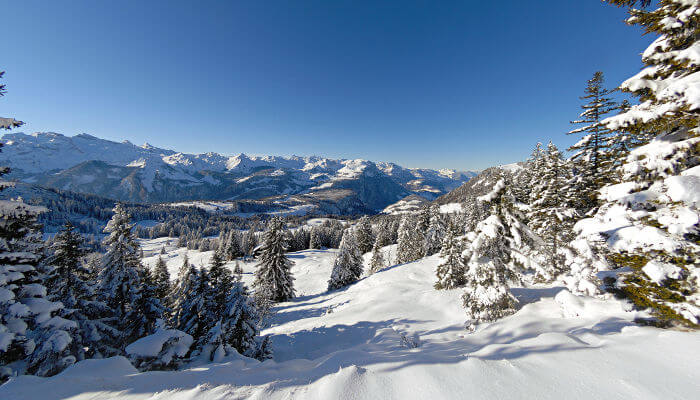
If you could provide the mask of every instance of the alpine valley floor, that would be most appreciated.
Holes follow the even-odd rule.
[[[441,291],[433,290],[437,255],[407,264],[391,266],[341,291],[325,292],[336,250],[309,250],[290,254],[298,297],[294,301],[278,305],[270,327],[262,332],[271,335],[275,358],[264,363],[241,357],[215,364],[195,365],[180,371],[138,373],[124,357],[84,361],[51,378],[20,376],[0,387],[0,399],[26,400],[33,399],[171,399],[175,400],[256,399],[493,399],[507,398],[570,399],[691,399],[700,394],[700,333],[637,326],[632,323],[636,313],[627,311],[624,302],[572,296],[560,284],[512,289],[522,306],[516,314],[468,333],[464,328],[465,314],[461,306],[461,290]],[[174,249],[165,238],[143,242],[147,263],[154,263],[158,252],[165,244],[167,265],[174,276],[186,249]],[[196,265],[206,265],[211,252],[189,251],[189,260]],[[255,263],[242,263],[245,282],[251,283]]]

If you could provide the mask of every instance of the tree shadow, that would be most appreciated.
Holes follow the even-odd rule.
[[[619,332],[631,322],[617,318],[604,319],[590,326],[571,328],[564,318],[549,318],[515,325],[496,322],[481,329],[460,339],[439,341],[426,339],[419,348],[407,348],[402,346],[400,333],[393,327],[416,325],[431,321],[396,319],[380,321],[363,321],[350,325],[336,325],[271,336],[276,360],[262,363],[241,357],[232,361],[216,364],[209,364],[173,372],[160,372],[134,373],[128,370],[108,375],[93,376],[89,374],[79,376],[63,373],[51,378],[25,377],[16,378],[0,388],[0,398],[23,400],[37,398],[67,398],[88,391],[103,390],[114,396],[120,396],[162,392],[165,396],[188,390],[211,390],[223,385],[230,387],[274,384],[275,388],[304,386],[349,366],[364,367],[381,364],[381,370],[390,372],[413,366],[435,364],[443,365],[456,364],[471,358],[486,360],[512,360],[535,354],[552,354],[583,351],[605,347],[605,341],[593,346],[577,336],[590,333],[605,335]],[[433,330],[412,332],[422,339],[438,333],[462,330],[460,326],[451,326]],[[526,342],[543,335],[555,335],[549,344]]]
[[[517,287],[509,289],[514,296],[519,301],[521,306],[539,301],[543,298],[552,298],[561,291],[567,289],[562,286],[555,286],[557,287],[535,288],[519,288]]]

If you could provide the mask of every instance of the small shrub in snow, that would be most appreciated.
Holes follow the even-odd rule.
[[[133,365],[141,371],[158,370],[169,370],[176,369],[181,364],[188,353],[193,342],[193,338],[184,332],[174,329],[161,329],[152,334],[139,339],[126,347],[126,352]]]

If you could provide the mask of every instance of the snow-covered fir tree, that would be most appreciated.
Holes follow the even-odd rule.
[[[574,135],[583,135],[580,141],[573,145],[568,150],[574,152],[571,158],[576,172],[571,183],[571,190],[577,194],[570,197],[577,202],[573,205],[583,216],[598,205],[597,190],[610,181],[611,177],[611,161],[608,155],[607,147],[611,130],[601,121],[610,113],[618,109],[618,105],[611,96],[612,91],[604,87],[604,77],[602,71],[597,71],[587,83],[585,95],[580,98],[588,102],[581,106],[583,112],[579,115],[580,119],[571,122],[582,126],[567,133]]]
[[[567,206],[570,202],[567,198],[567,185],[571,178],[570,168],[555,145],[551,141],[544,151],[535,150],[532,157],[537,157],[531,165],[530,169],[533,175],[538,177],[533,183],[530,199],[530,208],[527,214],[529,222],[529,226],[543,241],[540,247],[541,258],[540,262],[535,263],[536,274],[535,280],[549,282],[553,280],[566,269],[567,254],[571,254],[568,244],[573,238],[573,225],[576,215],[576,210]]]
[[[392,234],[391,229],[393,224],[389,221],[384,220],[378,225],[376,237],[375,242],[375,246],[377,243],[379,247],[387,246],[392,244]]]
[[[660,0],[649,9],[630,9],[629,24],[640,25],[646,32],[659,35],[641,56],[646,67],[621,84],[621,89],[637,96],[640,102],[620,114],[602,121],[607,129],[626,132],[642,145],[633,149],[622,166],[622,182],[601,189],[601,199],[604,203],[593,218],[580,221],[576,226],[581,241],[595,236],[602,237],[610,253],[607,257],[613,268],[626,268],[630,271],[620,273],[614,289],[640,309],[649,309],[654,317],[651,322],[663,326],[682,324],[697,327],[700,322],[700,311],[698,282],[700,254],[697,193],[700,164],[700,99],[697,95],[698,79],[700,72],[698,21],[700,6],[696,1]],[[614,4],[632,6],[640,2],[629,0],[610,0]],[[598,263],[592,271],[606,266]]]
[[[215,309],[213,311],[218,315],[224,313],[221,308],[225,307],[226,300],[234,284],[234,278],[230,270],[225,267],[225,263],[219,251],[215,251],[210,261],[209,273],[209,280],[212,292],[211,297],[212,301],[212,305]]]
[[[71,223],[66,223],[64,229],[55,236],[52,242],[50,250],[51,254],[47,261],[47,275],[44,281],[48,289],[48,298],[53,301],[60,301],[64,307],[59,311],[59,315],[64,318],[75,322],[78,327],[76,336],[70,346],[71,352],[78,361],[88,358],[99,358],[119,354],[119,349],[113,346],[118,333],[111,325],[111,310],[104,301],[98,301],[93,284],[93,273],[87,264],[83,262],[83,257],[86,253],[81,235],[75,231]]]
[[[361,276],[363,271],[362,258],[356,238],[356,236],[352,229],[347,229],[343,235],[340,246],[339,253],[335,259],[330,278],[328,282],[328,291],[333,290],[347,286],[357,281]]]
[[[291,273],[291,267],[293,264],[285,254],[286,250],[284,222],[278,218],[274,218],[269,221],[266,231],[263,236],[260,254],[255,274],[255,280],[253,284],[256,299],[272,302],[280,302],[289,300],[293,298],[295,294],[294,287],[294,279]]]
[[[161,301],[165,303],[166,302],[171,291],[170,276],[165,262],[160,255],[153,268],[152,275],[153,281],[156,287],[156,294]]]
[[[405,263],[417,260],[423,257],[425,249],[424,246],[425,238],[423,234],[417,229],[418,219],[414,214],[404,214],[398,227],[397,252],[397,263]],[[429,224],[429,218],[426,224],[426,228]]]
[[[0,383],[13,375],[25,373],[47,376],[55,374],[76,361],[71,344],[76,336],[77,324],[58,315],[63,306],[60,302],[52,302],[47,297],[47,290],[40,278],[39,267],[42,261],[43,244],[36,215],[45,209],[24,204],[21,200],[0,200]],[[13,184],[0,180],[0,191]],[[5,175],[10,169],[6,167],[0,167],[0,176]]]
[[[310,234],[310,238],[309,249],[320,249],[322,241],[320,237],[321,233],[319,229],[316,228],[318,227],[314,227],[313,229],[312,227]]]
[[[523,269],[531,266],[531,251],[537,238],[520,220],[522,213],[509,186],[509,174],[501,172],[501,177],[490,192],[476,200],[489,204],[490,215],[478,224],[475,231],[467,235],[468,245],[463,253],[463,261],[466,266],[467,289],[463,296],[463,302],[470,320],[471,328],[481,321],[492,321],[515,312],[517,301],[510,291],[509,284],[520,282]]]
[[[372,226],[368,217],[363,215],[360,219],[354,229],[356,237],[359,250],[362,254],[370,252],[373,246],[374,240],[372,229]]]
[[[203,268],[197,269],[191,264],[186,279],[179,290],[183,292],[185,297],[176,303],[173,312],[175,316],[174,327],[190,335],[194,338],[196,344],[196,348],[201,350],[206,340],[206,333],[213,327],[216,322],[217,318],[212,296],[213,292],[210,282],[209,275]]]
[[[243,252],[241,244],[242,240],[240,235],[237,230],[232,230],[226,234],[227,233],[222,232],[220,236],[220,240],[219,251],[224,259],[228,261],[233,260],[243,255]]]
[[[259,333],[258,322],[260,317],[256,306],[242,282],[234,282],[228,291],[217,320],[207,333],[200,355],[211,361],[218,362],[228,355],[232,354],[234,350],[240,354],[250,357],[258,357],[261,344]]]
[[[424,252],[425,255],[432,255],[438,253],[441,249],[443,240],[445,236],[445,224],[439,210],[439,205],[434,204],[429,208],[430,218],[429,223],[425,237]]]
[[[102,241],[107,250],[103,257],[97,281],[99,296],[113,309],[115,320],[115,328],[121,331],[118,346],[122,348],[127,344],[154,331],[156,327],[156,320],[162,317],[159,300],[155,296],[155,291],[147,271],[141,264],[140,255],[140,248],[132,232],[133,225],[130,220],[130,216],[121,204],[117,204],[114,209],[114,214],[104,230],[109,235]]]
[[[372,250],[372,254],[370,262],[370,273],[372,274],[377,272],[386,267],[383,253],[379,234],[374,243]]]
[[[463,287],[466,283],[466,269],[462,259],[462,253],[464,249],[464,241],[461,230],[456,223],[450,221],[448,225],[447,231],[443,240],[440,254],[442,261],[437,268],[437,281],[435,284],[435,289],[453,289],[459,287]]]

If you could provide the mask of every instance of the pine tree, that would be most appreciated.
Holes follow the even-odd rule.
[[[249,357],[259,357],[260,345],[258,341],[259,333],[257,322],[259,318],[259,314],[255,304],[249,295],[244,285],[240,282],[234,282],[227,294],[222,310],[217,321],[208,332],[204,347],[201,353],[211,361],[218,362],[222,360],[224,356],[231,354],[232,350]]]
[[[197,272],[193,265],[189,264],[189,259],[187,253],[185,253],[181,267],[178,271],[178,275],[169,297],[171,307],[169,320],[171,326],[179,329],[183,326],[186,319],[185,314],[185,303],[189,294],[197,284]]]
[[[255,232],[254,228],[251,227],[244,235],[242,241],[242,250],[245,256],[252,256],[253,251],[258,244],[258,241]]]
[[[459,228],[455,223],[450,222],[442,244],[440,255],[443,261],[437,268],[437,281],[434,285],[436,289],[451,289],[466,286],[466,269],[462,259],[462,254],[464,246],[463,239]]]
[[[0,383],[13,375],[26,372],[43,376],[53,375],[76,361],[73,342],[78,328],[76,324],[57,315],[63,307],[60,302],[53,302],[47,299],[47,292],[39,273],[41,267],[43,247],[37,216],[46,209],[25,204],[19,199],[0,201]],[[10,129],[23,125],[22,121],[0,117],[0,129]],[[0,180],[0,192],[14,184]],[[0,178],[11,171],[8,167],[0,166]],[[0,98],[6,94],[5,85],[0,83]],[[0,72],[1,80],[5,72]]]
[[[285,255],[286,247],[283,221],[278,218],[271,219],[263,236],[263,242],[253,285],[256,297],[265,301],[276,302],[288,301],[294,297],[294,279],[290,271],[293,264]]]
[[[239,234],[236,230],[232,230],[226,235],[222,235],[222,241],[219,249],[222,254],[223,258],[228,261],[233,260],[243,255],[243,252],[241,246],[241,238]]]
[[[424,256],[424,243],[425,239],[422,233],[416,227],[418,222],[416,216],[409,214],[403,214],[398,230],[397,261],[399,264],[411,262],[419,259]]]
[[[439,206],[434,204],[429,208],[430,214],[430,219],[425,238],[425,245],[424,255],[432,255],[437,253],[440,251],[445,234],[445,228],[443,220],[439,210]]]
[[[536,234],[543,239],[541,250],[544,258],[542,263],[537,263],[535,280],[550,282],[565,270],[566,252],[568,248],[568,244],[573,238],[573,223],[577,214],[574,209],[567,207],[567,183],[571,178],[568,167],[560,152],[551,141],[544,152],[540,152],[538,159],[533,165],[532,171],[538,178],[534,185],[530,201],[530,209],[528,213],[529,225]]]
[[[321,233],[318,227],[313,227],[311,230],[310,234],[310,238],[309,249],[320,249],[322,241],[320,237]]]
[[[153,280],[156,286],[156,294],[160,300],[164,303],[166,302],[171,291],[170,276],[165,261],[159,256],[155,265],[152,272]]]
[[[212,296],[213,306],[217,309],[213,311],[219,314],[224,312],[218,309],[225,306],[228,295],[232,288],[234,283],[234,279],[232,274],[226,267],[221,255],[218,251],[215,251],[210,261],[209,276],[210,283],[212,290]]]
[[[63,230],[56,235],[51,246],[51,255],[47,261],[50,267],[44,281],[48,289],[48,298],[52,301],[60,301],[65,307],[58,312],[60,316],[75,323],[78,328],[69,348],[72,355],[79,361],[87,358],[112,356],[119,353],[119,349],[112,345],[118,333],[111,325],[111,311],[105,302],[97,300],[95,290],[92,284],[93,278],[93,273],[88,266],[83,263],[82,259],[86,254],[81,235],[75,231],[71,223],[66,223]]]
[[[700,256],[700,226],[693,224],[678,225],[666,219],[671,215],[700,215],[697,203],[692,195],[697,191],[691,183],[700,164],[700,130],[697,125],[700,118],[700,103],[697,97],[697,77],[700,72],[700,62],[695,54],[700,42],[697,17],[700,13],[700,4],[692,1],[662,0],[654,3],[653,9],[631,9],[628,24],[640,25],[645,32],[660,35],[641,56],[646,68],[621,84],[621,89],[638,97],[640,102],[619,114],[602,121],[608,129],[626,131],[638,147],[632,149],[621,168],[622,184],[602,189],[606,202],[594,217],[595,221],[609,221],[612,214],[629,222],[628,231],[646,231],[644,235],[631,236],[624,249],[619,246],[606,257],[616,267],[624,267],[630,271],[618,273],[620,280],[613,289],[631,301],[637,308],[650,310],[655,319],[649,322],[662,326],[683,325],[697,328],[700,323],[700,305],[697,300],[700,284],[697,280]],[[609,0],[613,4],[631,6],[640,3],[647,6],[651,3],[629,0]],[[650,248],[642,240],[650,234],[658,238],[654,242],[665,245]]]
[[[509,283],[520,283],[522,270],[530,266],[531,251],[536,237],[520,220],[522,213],[511,191],[509,176],[501,171],[501,176],[491,192],[477,199],[489,205],[490,215],[478,224],[475,231],[469,233],[467,238],[469,243],[463,254],[463,262],[466,266],[467,290],[463,296],[463,302],[471,322],[472,329],[478,322],[492,321],[515,312],[517,301],[510,291]]]
[[[367,216],[363,216],[359,221],[356,226],[354,232],[355,233],[359,251],[363,254],[371,251],[373,246],[374,241],[371,224]]]
[[[582,139],[567,150],[575,152],[571,159],[577,172],[571,184],[577,195],[575,206],[582,216],[587,213],[598,205],[597,196],[597,190],[611,181],[611,160],[605,156],[611,131],[602,121],[606,115],[620,107],[610,96],[612,91],[604,88],[604,77],[602,71],[597,71],[587,83],[585,95],[580,98],[589,102],[580,107],[584,110],[580,115],[580,119],[570,123],[575,124],[584,124],[582,127],[572,130],[567,134],[583,134]]]
[[[362,258],[357,241],[356,242],[355,234],[351,229],[347,229],[343,235],[340,246],[339,252],[335,260],[330,278],[328,282],[328,291],[333,290],[347,286],[357,281],[361,276],[363,271]]]
[[[388,246],[392,244],[392,233],[390,232],[391,228],[391,223],[387,223],[387,221],[383,221],[385,222],[380,223],[378,227],[375,243],[380,247]]]
[[[213,292],[210,282],[209,274],[203,269],[198,269],[191,265],[188,273],[180,288],[185,297],[177,302],[174,310],[175,320],[175,328],[187,333],[193,337],[195,342],[195,348],[201,350],[208,339],[206,335],[216,322],[217,318],[212,296]]]
[[[377,272],[381,270],[386,266],[385,263],[381,245],[380,240],[380,236],[378,235],[373,246],[372,251],[372,255],[370,263],[370,273],[372,274]]]
[[[132,232],[133,225],[130,221],[130,216],[121,205],[117,204],[114,209],[114,214],[104,230],[108,235],[102,243],[108,250],[103,256],[97,284],[100,297],[113,309],[116,323],[115,328],[122,332],[117,346],[122,348],[140,337],[152,333],[155,328],[155,317],[162,312],[152,308],[158,306],[150,296],[155,294],[146,280],[148,275],[139,258],[140,248]]]
[[[25,372],[44,376],[53,375],[76,361],[76,357],[71,352],[71,347],[77,328],[76,324],[57,315],[62,310],[62,304],[48,300],[46,287],[42,283],[38,268],[42,261],[42,245],[37,216],[43,209],[27,205],[18,200],[0,200],[0,338],[0,382],[12,375]],[[12,185],[7,182],[0,182],[0,190]],[[2,168],[0,175],[4,175],[10,169]]]

